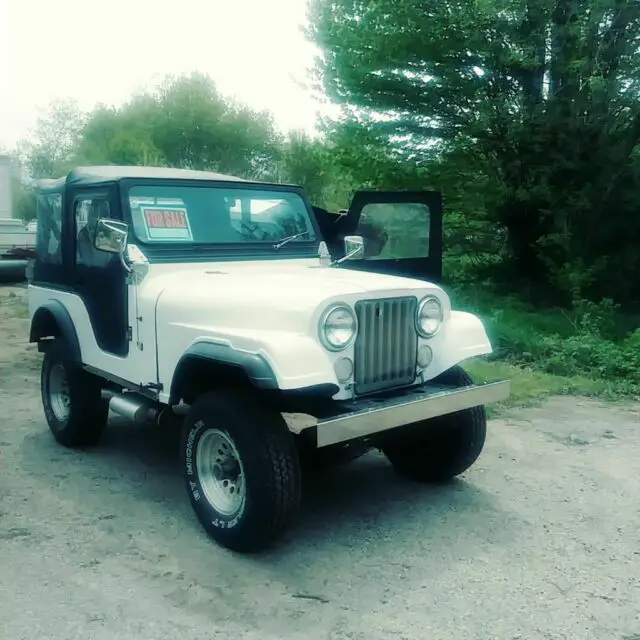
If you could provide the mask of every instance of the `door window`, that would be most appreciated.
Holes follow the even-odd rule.
[[[94,244],[95,231],[97,222],[100,218],[111,218],[109,202],[105,197],[83,197],[75,201],[76,249],[76,264],[90,266],[104,266],[113,256],[108,253],[95,249]]]
[[[384,260],[422,258],[429,257],[430,209],[425,203],[405,203],[369,203],[364,206],[361,213],[356,233],[365,239],[365,260]]]
[[[58,265],[62,263],[61,238],[62,212],[62,196],[58,193],[50,193],[48,194],[39,194],[37,201],[37,216],[36,245],[39,260],[44,263]]]

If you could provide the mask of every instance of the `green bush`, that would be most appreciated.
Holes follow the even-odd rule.
[[[597,380],[614,381],[621,393],[640,393],[640,328],[628,332],[629,321],[609,299],[596,303],[577,299],[571,309],[552,309],[538,310],[514,297],[504,298],[496,295],[489,290],[475,287],[471,290],[455,285],[449,288],[455,308],[467,310],[479,315],[485,323],[495,351],[487,360],[498,360],[550,374],[565,377],[579,376]]]

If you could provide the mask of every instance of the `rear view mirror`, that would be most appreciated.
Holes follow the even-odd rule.
[[[344,243],[345,255],[343,260],[352,260],[364,258],[365,253],[364,246],[364,240],[362,236],[352,235],[344,237]]]
[[[126,248],[128,237],[128,225],[122,222],[110,219],[101,218],[97,222],[94,240],[94,247],[98,250],[110,253],[122,254]]]

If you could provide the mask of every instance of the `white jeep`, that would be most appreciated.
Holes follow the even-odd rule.
[[[346,212],[334,215],[311,205],[302,190],[294,186],[258,183],[206,172],[152,167],[80,167],[59,180],[40,181],[38,200],[37,253],[29,277],[30,338],[44,354],[41,377],[42,402],[49,427],[58,442],[70,447],[96,444],[107,424],[108,410],[136,421],[176,419],[182,430],[181,458],[188,495],[201,524],[219,544],[243,552],[265,548],[292,524],[301,498],[301,460],[358,455],[373,447],[380,449],[401,474],[422,482],[446,481],[468,469],[482,452],[486,433],[485,404],[507,398],[509,381],[476,386],[458,364],[468,358],[492,352],[482,321],[473,315],[451,309],[449,297],[438,284],[441,259],[441,200],[435,192],[359,192]]]

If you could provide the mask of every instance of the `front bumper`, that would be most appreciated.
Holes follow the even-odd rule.
[[[410,388],[399,394],[382,394],[372,397],[337,403],[342,413],[318,420],[315,426],[316,431],[317,447],[324,447],[372,435],[398,427],[456,412],[476,406],[489,404],[507,399],[510,393],[510,381],[504,381],[456,388],[432,385]]]

